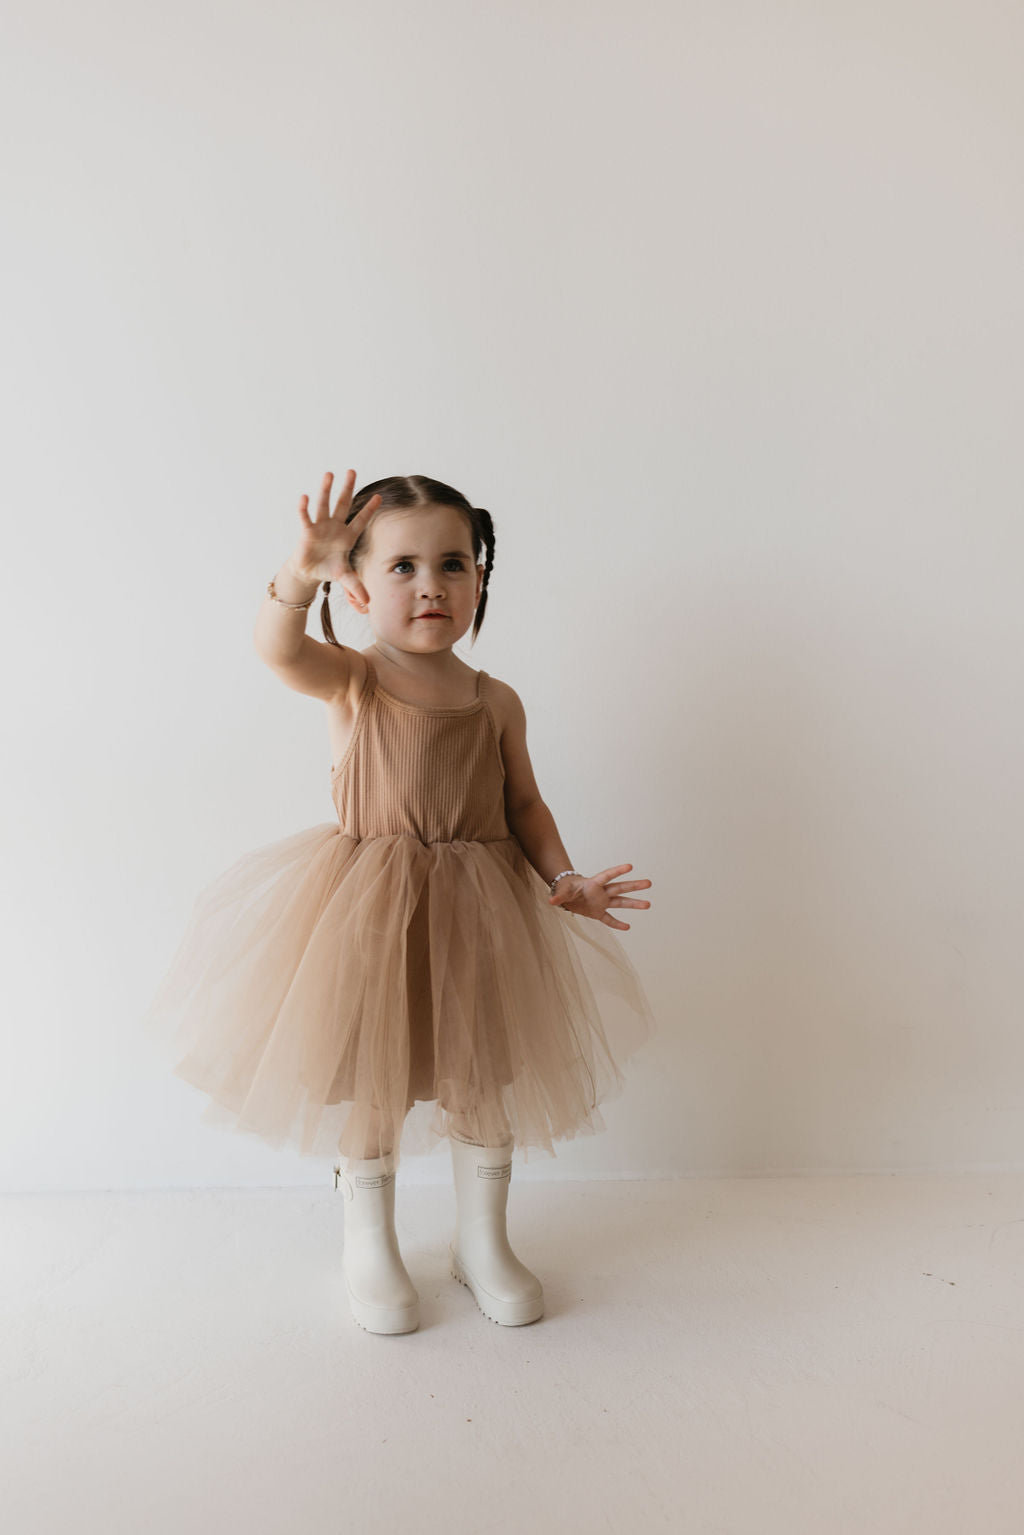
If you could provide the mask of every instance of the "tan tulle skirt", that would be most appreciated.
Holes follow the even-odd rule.
[[[622,1063],[653,1033],[654,1020],[639,978],[616,933],[605,924],[548,905],[548,888],[527,860],[517,839],[426,843],[405,834],[357,840],[332,823],[320,824],[245,854],[199,895],[179,948],[142,1022],[178,1075],[210,1097],[202,1118],[308,1155],[354,1157],[429,1153],[454,1129],[481,1144],[514,1143],[554,1155],[553,1142],[606,1129],[597,1107],[623,1087]]]

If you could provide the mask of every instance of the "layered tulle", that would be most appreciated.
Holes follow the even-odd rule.
[[[428,1153],[454,1128],[483,1144],[501,1144],[511,1133],[518,1147],[554,1152],[553,1142],[606,1128],[597,1106],[622,1090],[622,1065],[651,1034],[655,1022],[636,971],[612,928],[548,904],[548,890],[515,840],[428,842],[404,834],[357,839],[331,821],[246,853],[200,894],[177,952],[143,1023],[172,1057],[171,1070],[210,1097],[203,1117],[310,1156]]]

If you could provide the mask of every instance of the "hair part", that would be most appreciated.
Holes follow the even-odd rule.
[[[490,513],[486,509],[473,507],[461,492],[446,484],[422,475],[388,476],[366,485],[354,497],[345,523],[350,523],[375,495],[380,495],[382,501],[348,553],[351,567],[358,574],[368,547],[368,539],[378,515],[391,510],[409,510],[428,505],[452,506],[463,515],[469,527],[474,563],[478,566],[481,549],[486,553],[480,599],[476,607],[471,634],[471,644],[475,640],[483,621],[487,600],[489,577],[494,564],[495,533]],[[323,632],[327,643],[341,645],[334,633],[329,610],[330,579],[323,582],[324,595],[320,613]]]

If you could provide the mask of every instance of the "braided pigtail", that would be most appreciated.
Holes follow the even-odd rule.
[[[494,563],[495,537],[493,524],[489,511],[483,508],[474,508],[474,516],[485,547],[485,563],[480,598],[475,612],[472,636],[474,643],[483,620],[487,601],[489,577]]]
[[[334,633],[329,606],[329,595],[331,583],[329,579],[323,582],[323,599],[320,612],[321,624],[326,642],[341,648],[345,648],[337,639]]]

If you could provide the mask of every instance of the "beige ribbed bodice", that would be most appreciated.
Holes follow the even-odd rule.
[[[487,692],[487,673],[478,671],[476,700],[467,705],[452,707],[419,705],[400,700],[379,686],[372,660],[366,655],[367,674],[348,748],[331,775],[331,791],[342,832],[361,839],[397,834],[415,837],[425,843],[459,840],[494,841],[511,836],[505,816],[503,790],[505,773],[499,747],[499,732]]]

